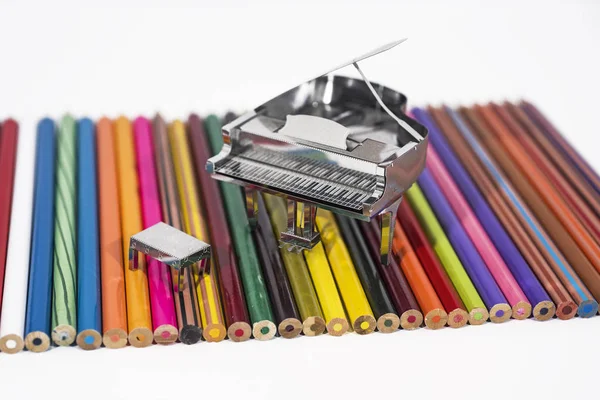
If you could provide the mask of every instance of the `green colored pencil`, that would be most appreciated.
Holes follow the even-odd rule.
[[[455,252],[429,204],[416,182],[405,194],[432,246],[463,302],[469,311],[469,322],[475,326],[484,322],[488,319],[489,314],[482,300],[466,272],[463,266]]]
[[[240,267],[240,272],[250,316],[253,326],[253,334],[256,339],[267,340],[273,338],[277,332],[266,286],[265,286],[261,267],[255,246],[246,212],[245,204],[240,187],[231,183],[219,182],[229,225]],[[219,153],[223,145],[220,120],[215,116],[210,114],[205,120],[205,130],[208,137],[211,149],[213,155]]]
[[[76,130],[75,121],[72,117],[67,115],[62,119],[59,129],[57,141],[57,159],[55,203],[55,220],[53,278],[52,323],[52,339],[58,346],[70,346],[76,338],[76,217]]]
[[[300,314],[303,320],[303,331],[306,336],[315,336],[324,333],[326,328],[325,321],[313,284],[306,262],[302,253],[290,252],[287,247],[282,247],[280,251],[284,264]],[[287,225],[287,204],[284,198],[272,195],[264,194],[264,198],[266,206],[269,212],[274,233],[278,239],[280,232],[286,231]]]

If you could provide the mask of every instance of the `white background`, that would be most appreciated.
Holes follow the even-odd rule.
[[[99,8],[85,9],[75,2],[0,1],[0,119],[11,116],[21,121],[22,135],[31,135],[40,116],[59,117],[66,112],[94,117],[162,113],[168,118],[185,118],[189,112],[225,112],[229,107],[241,112],[373,46],[404,36],[410,39],[395,50],[361,64],[368,77],[406,93],[411,105],[470,104],[477,102],[528,99],[538,106],[598,169],[598,124],[600,5],[576,0],[565,6],[552,2],[461,2],[303,1],[288,7],[283,2],[233,1],[196,2],[104,1]],[[519,321],[454,330],[402,332],[386,335],[277,339],[270,342],[223,343],[85,352],[76,348],[54,349],[42,355],[23,352],[15,356],[0,355],[0,398],[127,398],[131,399],[176,398],[340,399],[369,398],[570,398],[597,397],[600,316],[589,320],[554,321],[547,322]]]

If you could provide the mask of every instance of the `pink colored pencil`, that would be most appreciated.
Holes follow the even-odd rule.
[[[455,183],[433,147],[429,145],[426,165],[441,189],[482,258],[511,306],[513,310],[513,317],[517,319],[527,319],[531,313],[531,305],[489,237]]]
[[[139,185],[139,190],[143,224],[144,230],[162,221],[162,211],[156,176],[156,167],[154,162],[153,145],[150,122],[146,118],[138,117],[134,123],[134,135]],[[171,274],[168,266],[147,256],[147,270],[150,293],[151,310],[155,341],[160,344],[174,343],[178,337],[177,321],[175,312]]]

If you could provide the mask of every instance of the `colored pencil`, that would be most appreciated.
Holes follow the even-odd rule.
[[[131,236],[143,230],[139,195],[135,153],[132,127],[130,121],[123,117],[119,117],[114,123],[114,137],[118,176],[122,247],[123,253],[127,310],[128,332],[129,343],[135,347],[145,347],[151,345],[153,341],[152,324],[147,273],[145,258],[140,256],[138,263],[138,269],[134,271],[130,269],[128,264],[129,254],[129,244]]]
[[[400,325],[400,319],[397,311],[391,301],[377,267],[376,262],[370,255],[368,246],[358,225],[357,221],[345,216],[337,215],[336,220],[350,254],[357,273],[362,285],[374,315],[377,320],[377,328],[380,332],[389,333],[396,331]]]
[[[263,269],[263,272],[269,292],[272,308],[277,323],[279,335],[285,338],[292,338],[298,336],[303,330],[303,325],[300,314],[297,307],[281,253],[275,250],[279,247],[278,241],[275,237],[267,209],[263,197],[257,195],[258,209],[257,224],[253,232],[256,246]],[[295,254],[296,257],[302,257],[302,255]],[[296,267],[296,264],[290,267]]]
[[[146,118],[138,117],[134,122],[134,135],[136,154],[140,201],[142,215],[143,229],[149,228],[162,220],[162,212],[156,177],[157,177],[153,154],[154,150],[150,124]],[[159,344],[167,344],[174,343],[178,337],[177,321],[174,305],[170,267],[150,257],[146,257],[147,272],[149,287],[154,339]]]
[[[481,298],[449,240],[418,184],[414,184],[406,193],[406,197],[420,222],[432,246],[463,302],[469,312],[469,322],[473,325],[479,325],[484,323],[489,318],[489,314]]]
[[[455,328],[465,326],[468,321],[469,315],[460,297],[447,274],[433,250],[416,216],[410,206],[408,201],[403,201],[400,205],[397,218],[401,225],[419,261],[442,304],[448,316],[448,326]]]
[[[577,186],[580,191],[587,192],[585,198],[592,204],[596,205],[595,209],[598,214],[598,195],[600,195],[600,177],[580,154],[574,148],[558,131],[544,115],[532,104],[525,101],[521,103],[521,107],[543,132],[545,140],[543,146],[546,151],[551,154],[553,159],[564,171],[568,170],[567,166],[574,165],[575,169],[579,176],[583,178],[571,183]],[[551,146],[559,152],[550,151]],[[557,162],[562,158],[563,162]]]
[[[240,272],[248,308],[253,327],[253,336],[260,340],[267,340],[273,338],[276,333],[276,329],[267,291],[257,253],[252,237],[251,231],[246,213],[245,201],[242,196],[240,188],[230,183],[220,182],[221,194],[223,198],[229,227],[233,240],[240,268]],[[223,145],[223,139],[221,135],[221,125],[219,119],[212,114],[205,119],[205,128],[213,155],[219,153]]]
[[[421,312],[417,301],[408,282],[401,269],[395,257],[391,257],[389,265],[383,265],[380,261],[380,251],[381,235],[378,220],[374,218],[370,223],[364,222],[360,224],[362,231],[370,250],[371,258],[376,260],[379,271],[386,285],[386,287],[395,307],[400,314],[400,326],[406,330],[413,330],[419,328],[423,322],[423,316]]]
[[[485,264],[452,208],[427,167],[418,179],[419,185],[436,215],[469,276],[490,312],[490,321],[499,323],[510,319],[512,311],[506,299]]]
[[[0,351],[7,354],[17,353],[23,349],[25,326],[31,231],[31,218],[33,210],[35,155],[35,147],[34,134],[19,138],[17,121],[10,119],[3,122],[0,142],[0,164],[5,164],[0,169],[0,174],[6,174],[6,181],[0,178],[10,190],[9,199],[1,200],[9,202],[6,224],[9,228],[7,240],[6,264],[3,295],[5,301],[2,305],[0,313]],[[20,182],[18,186],[13,185],[15,181]]]
[[[211,243],[208,231],[208,224],[202,210],[192,162],[189,144],[184,125],[181,121],[176,120],[169,127],[169,136],[174,167],[182,213],[183,224],[187,233],[207,243]],[[192,269],[195,281],[200,308],[203,330],[203,337],[210,342],[222,341],[227,336],[227,330],[222,313],[222,309],[218,289],[218,285],[215,278],[219,267],[217,260],[211,258],[209,269],[205,271],[198,271],[197,266]]]
[[[4,122],[0,131],[0,181],[2,184],[0,187],[0,295],[3,293],[7,251],[9,236],[11,208],[12,201],[14,177],[17,146],[18,128],[15,121],[9,120]],[[0,298],[0,310],[2,307],[2,298]]]
[[[286,271],[293,291],[297,306],[303,321],[303,333],[308,336],[315,336],[324,333],[326,328],[325,320],[304,258],[300,252],[296,252],[286,246],[282,246],[279,251],[283,260]],[[272,235],[278,235],[287,229],[287,204],[286,199],[276,196],[264,194],[264,202],[270,216],[272,227]]]
[[[55,344],[62,346],[69,346],[75,341],[76,335],[77,317],[76,292],[77,276],[76,243],[77,239],[76,228],[76,190],[77,186],[76,175],[76,152],[77,142],[75,121],[71,116],[66,116],[61,120],[57,141],[57,161],[55,201],[55,217],[53,282],[52,317],[52,338]]]
[[[521,109],[509,103],[505,103],[502,108],[520,128],[517,133],[513,133],[521,146],[551,183],[557,192],[565,201],[572,211],[594,240],[596,244],[600,243],[600,221],[593,209],[579,193],[569,182],[580,181],[577,175],[565,176],[558,170],[531,136],[535,135],[542,136],[537,127]]]
[[[430,115],[424,111],[420,113],[430,129],[430,142],[437,151],[432,151],[431,163],[440,166],[431,170],[436,172],[436,178],[444,190],[458,191],[457,196],[449,195],[453,202],[464,209],[464,213],[471,216],[474,221],[475,228],[480,232],[475,234],[480,240],[473,239],[478,246],[479,251],[505,295],[513,307],[513,318],[518,319],[524,319],[530,314],[532,305],[534,317],[539,320],[549,320],[555,313],[555,307],[547,293],[531,270],[500,222],[495,215],[442,135],[439,128]]]
[[[515,319],[527,319],[531,314],[531,304],[512,275],[489,237],[463,196],[433,148],[429,148],[427,166],[435,180],[462,224],[465,231],[487,267],[490,273],[509,302],[512,308],[512,314]]]
[[[121,220],[119,212],[118,183],[116,167],[115,144],[111,120],[102,117],[98,122],[96,127],[98,192],[100,247],[100,266],[101,284],[103,344],[109,348],[120,348],[127,345],[127,307],[125,293],[125,288],[123,254],[121,232]]]
[[[35,156],[34,196],[32,213],[31,238],[31,257],[27,254],[30,278],[28,283],[25,328],[25,345],[31,352],[44,352],[50,347],[50,329],[52,310],[52,289],[54,230],[54,217],[56,154],[56,139],[55,126],[52,120],[45,118],[38,123]],[[26,198],[23,202],[15,201],[15,213],[18,207],[26,205]],[[23,146],[23,152],[29,151],[24,144],[23,138],[19,146]],[[19,159],[21,154],[20,148]],[[27,157],[31,156],[30,152]]]
[[[588,231],[583,227],[569,206],[549,182],[544,173],[531,159],[529,154],[522,148],[513,135],[525,136],[521,133],[522,130],[510,115],[503,109],[496,105],[492,104],[484,107],[478,107],[479,113],[494,127],[491,131],[510,159],[521,169],[521,173],[536,191],[580,248],[597,271],[600,272],[600,248]]]
[[[183,230],[180,208],[180,201],[177,189],[174,167],[166,124],[162,117],[158,115],[154,118],[152,131],[154,142],[156,163],[161,200],[163,218],[166,223],[179,230]],[[182,286],[174,285],[174,299],[178,325],[180,341],[185,344],[194,344],[202,340],[202,322],[199,307],[199,302],[195,288],[194,277],[190,268],[186,268],[179,272],[172,268],[172,282],[179,282],[181,272]]]
[[[341,236],[339,229],[332,213],[319,207],[317,212],[316,221],[321,237],[326,252],[343,301],[351,321],[354,331],[359,334],[368,334],[373,332],[376,327],[376,322],[371,309],[347,248]]]
[[[445,326],[448,321],[448,315],[444,309],[442,304],[426,274],[403,229],[397,220],[394,228],[393,247],[394,255],[398,258],[398,262],[411,286],[422,311],[425,315],[425,325],[431,329],[439,329]]]
[[[97,179],[96,162],[96,136],[94,123],[88,117],[78,121],[77,126],[77,264],[77,329],[78,333],[76,341],[80,348],[87,350],[98,349],[102,343],[102,308],[100,274],[99,228],[98,215]]]
[[[212,255],[216,258],[219,266],[218,273],[222,302],[228,329],[228,337],[235,342],[241,342],[249,339],[252,333],[249,317],[236,256],[229,229],[220,190],[217,181],[210,177],[206,169],[206,163],[211,155],[211,151],[202,121],[197,115],[193,114],[188,118],[188,134],[192,150],[198,180],[211,236]]]
[[[557,316],[562,319],[570,319],[576,314],[577,306],[562,282],[572,288],[569,284],[569,280],[550,256],[546,258],[539,249],[544,249],[544,245],[533,230],[529,235],[519,221],[519,212],[513,213],[509,205],[511,201],[509,197],[506,202],[499,191],[485,173],[486,167],[477,161],[478,158],[457,129],[461,126],[465,128],[465,134],[470,134],[461,120],[455,125],[451,119],[449,112],[459,118],[451,109],[445,110],[432,110],[432,114],[442,129],[443,135],[447,137],[452,146],[455,153],[461,160],[473,180],[504,227],[518,249],[555,303]],[[534,309],[534,317],[543,320],[550,312],[545,313],[543,308],[539,310]],[[579,279],[574,272],[570,272],[572,279]],[[526,227],[528,222],[523,218],[523,222]],[[572,295],[577,296],[577,292],[573,290]],[[563,264],[570,269],[565,261]]]
[[[328,333],[333,336],[341,336],[347,332],[349,328],[348,319],[341,299],[322,243],[320,242],[312,249],[303,251],[306,262],[310,272],[311,276],[325,319]]]
[[[591,295],[574,279],[567,280],[577,291],[582,300],[579,304],[578,314],[583,317],[591,317],[597,313],[598,304],[594,297],[600,296],[600,277],[597,272],[570,236],[563,228],[552,212],[539,197],[535,191],[526,181],[521,172],[507,157],[501,150],[500,146],[488,132],[491,127],[484,125],[484,121],[477,111],[461,109],[461,113],[465,116],[475,129],[468,132],[461,128],[462,135],[469,133],[477,135],[478,141],[474,135],[465,137],[492,174],[506,196],[527,223],[527,228],[534,231],[536,236],[544,245],[543,249],[548,252],[554,262],[559,265],[561,272],[570,277],[569,268],[550,244],[549,240],[537,226],[536,222],[531,217],[530,211],[533,211],[554,242],[562,252],[574,270],[590,291]],[[523,203],[512,188],[495,167],[487,153],[493,156],[509,178],[514,186],[527,201],[531,210],[524,208]],[[485,143],[485,148],[481,147]]]

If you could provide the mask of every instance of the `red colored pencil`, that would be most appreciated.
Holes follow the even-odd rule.
[[[18,125],[14,120],[10,119],[5,121],[0,130],[0,228],[0,310],[2,305],[2,295],[3,291],[7,249],[11,209],[15,167],[18,132]]]
[[[398,219],[433,286],[448,315],[448,325],[455,328],[464,326],[468,320],[468,314],[460,297],[440,263],[418,221],[416,216],[407,201],[402,201],[398,213]]]

